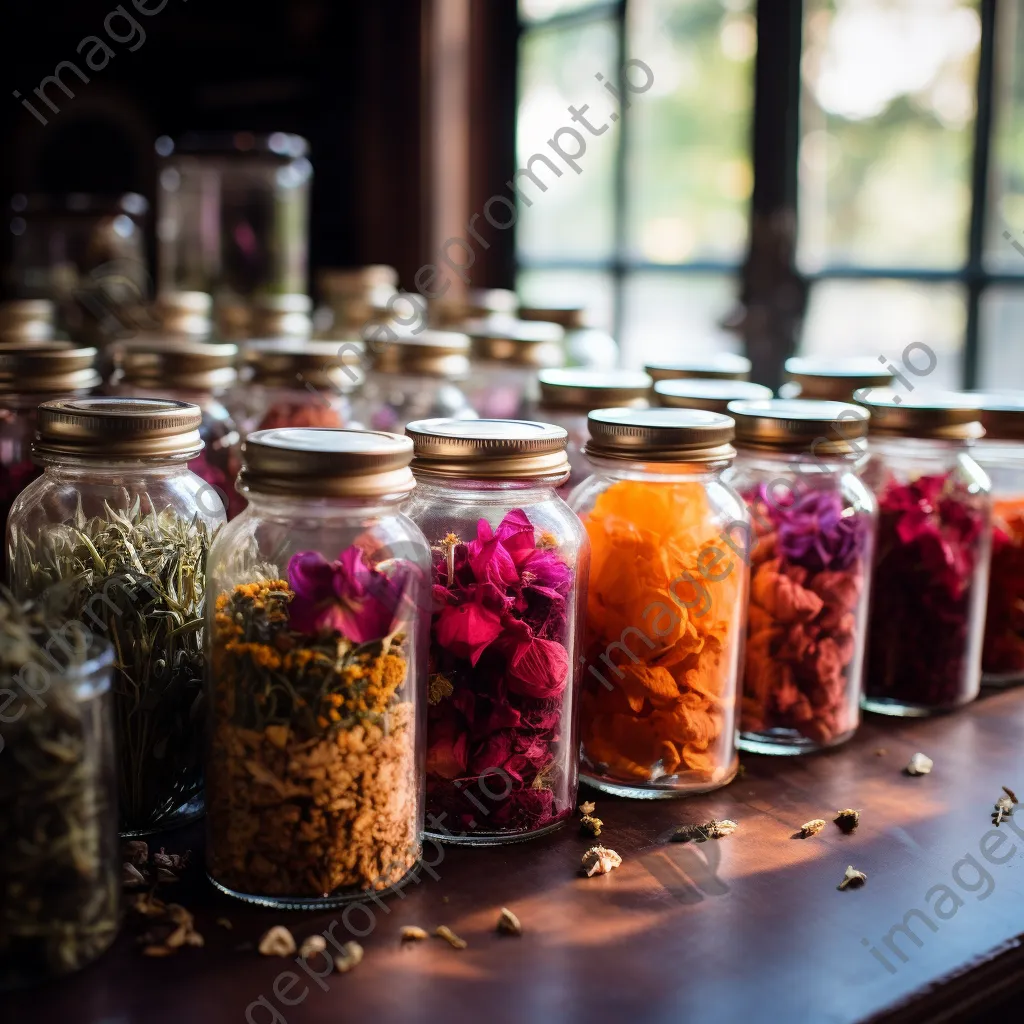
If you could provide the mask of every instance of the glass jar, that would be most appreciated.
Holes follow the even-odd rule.
[[[786,360],[785,367],[788,380],[780,389],[779,397],[785,399],[795,398],[844,402],[854,402],[857,393],[865,389],[888,388],[892,386],[893,376],[878,359],[857,357],[840,358],[793,357]]]
[[[647,408],[653,380],[646,373],[626,370],[609,371],[572,368],[542,370],[538,375],[540,394],[536,415],[538,419],[563,427],[569,435],[568,454],[571,470],[569,478],[557,491],[565,499],[571,491],[590,475],[592,469],[582,450],[588,440],[587,417],[592,410],[609,407]]]
[[[202,416],[199,432],[205,447],[188,467],[215,489],[225,507],[230,520],[245,507],[245,502],[234,486],[241,464],[239,431],[220,398],[237,380],[235,365],[238,352],[237,345],[193,342],[163,338],[143,338],[118,345],[114,352],[118,373],[109,389],[110,393],[129,397],[162,398],[194,404],[201,410]]]
[[[186,341],[204,342],[209,340],[213,332],[213,303],[211,295],[201,292],[176,292],[161,294],[155,304],[157,323],[155,328],[157,337]]]
[[[114,942],[119,926],[121,871],[117,837],[117,800],[110,690],[112,647],[91,635],[83,623],[44,619],[37,609],[19,605],[0,593],[0,727],[0,990],[36,983],[77,970],[100,956]]]
[[[981,421],[986,434],[973,449],[972,455],[991,480],[993,501],[992,553],[982,657],[982,681],[991,685],[1005,685],[1024,681],[1024,392],[970,395],[981,407]]]
[[[102,382],[94,366],[98,351],[93,348],[76,348],[68,343],[50,343],[12,345],[0,348],[0,523],[5,524],[11,507],[18,494],[43,472],[31,458],[31,443],[37,427],[37,408],[40,403],[58,397],[84,396]],[[6,547],[0,554],[0,578],[6,579]]]
[[[360,424],[371,429],[401,432],[409,421],[426,418],[476,419],[477,415],[460,386],[469,373],[469,338],[465,335],[450,331],[424,330],[415,335],[403,336],[390,328],[371,329],[368,339],[376,332],[383,335],[379,341],[367,340],[371,368],[361,389],[353,401],[353,417]]]
[[[10,511],[7,534],[9,584],[17,597],[43,599],[112,643],[116,653],[113,680],[121,834],[138,835],[177,826],[202,813],[202,737],[203,617],[207,552],[212,537],[226,517],[219,497],[187,465],[202,449],[199,408],[183,403],[151,399],[87,398],[50,401],[40,406],[33,455],[44,467],[44,474],[21,493]]]
[[[877,391],[862,400],[871,412],[870,458],[864,476],[879,503],[879,524],[871,595],[864,708],[898,716],[923,716],[958,707],[974,699],[979,693],[982,645],[991,551],[992,507],[989,479],[971,455],[971,444],[982,432],[978,411],[965,396],[934,394],[920,396]]]
[[[364,345],[359,341],[304,341],[274,338],[247,342],[242,351],[248,374],[240,386],[242,406],[235,415],[241,415],[241,430],[243,437],[255,430],[295,427],[317,427],[342,428],[352,425],[351,397],[363,380]]]
[[[706,379],[747,380],[751,371],[751,361],[744,356],[727,352],[719,352],[685,359],[661,361],[647,364],[645,369],[655,382],[676,379]]]
[[[538,370],[564,365],[563,329],[556,324],[520,321],[510,317],[495,315],[468,325],[466,330],[471,339],[471,372],[464,389],[473,407],[482,418],[515,419],[529,416],[539,396],[536,377]]]
[[[212,294],[216,299],[306,292],[310,192],[312,173],[307,142],[299,136],[278,132],[267,135],[236,133],[189,133],[177,142],[163,136],[156,141],[156,151],[160,160],[157,201],[161,291],[200,291]]]
[[[773,399],[771,388],[748,381],[718,378],[675,378],[658,381],[653,387],[655,403],[663,407],[697,409],[726,414],[730,403],[734,401],[759,401]]]
[[[740,749],[768,754],[801,754],[842,743],[852,737],[859,724],[873,547],[877,518],[877,502],[855,471],[867,436],[868,416],[864,408],[836,402],[771,400],[733,402],[728,409],[736,424],[737,461],[727,480],[746,500],[753,524],[744,544],[751,568],[740,728]]]
[[[326,268],[318,272],[317,283],[322,305],[318,308],[314,318],[317,336],[331,338],[353,333],[357,336],[397,294],[398,271],[387,265],[371,265],[348,269]]]
[[[413,447],[407,438],[385,433],[324,429],[282,429],[257,432],[246,439],[241,485],[250,506],[220,534],[211,551],[209,621],[208,873],[216,886],[230,895],[258,904],[292,908],[325,907],[401,886],[419,858],[423,810],[421,700],[426,692],[427,632],[430,614],[429,551],[422,533],[398,509],[415,484],[408,467]]]
[[[728,783],[737,774],[736,709],[748,574],[747,564],[728,550],[733,531],[747,529],[748,517],[743,501],[721,477],[735,455],[731,418],[698,410],[605,410],[590,414],[588,451],[594,473],[570,498],[591,539],[592,565],[587,605],[580,729],[583,778],[605,792],[641,799],[674,797],[712,790]]]
[[[615,370],[619,363],[619,345],[607,331],[588,325],[586,311],[580,307],[520,307],[518,316],[523,320],[552,322],[561,325],[565,331],[564,340],[566,366],[609,371]]]
[[[51,341],[54,337],[54,327],[55,309],[53,302],[47,299],[25,299],[0,302],[0,346],[34,344]]]
[[[528,839],[559,827],[574,814],[578,780],[576,718],[582,616],[590,552],[580,523],[554,490],[567,476],[566,431],[552,425],[521,421],[426,420],[407,425],[414,442],[417,489],[406,509],[430,541],[433,561],[434,604],[431,629],[427,755],[427,834],[445,842],[485,845]]]

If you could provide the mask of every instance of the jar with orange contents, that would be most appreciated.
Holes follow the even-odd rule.
[[[674,797],[718,788],[733,779],[738,765],[735,741],[739,672],[749,571],[736,540],[749,530],[749,517],[741,497],[721,479],[734,457],[732,418],[703,410],[665,409],[644,410],[608,409],[590,413],[587,452],[595,473],[569,497],[587,530],[592,548],[580,724],[583,777],[603,791],[636,798]]]

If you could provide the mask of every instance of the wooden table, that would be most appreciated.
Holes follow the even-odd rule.
[[[606,826],[600,841],[620,852],[625,863],[610,875],[588,879],[576,873],[588,842],[571,826],[533,842],[491,849],[428,848],[432,868],[406,894],[348,913],[293,914],[252,909],[215,894],[199,871],[167,895],[193,908],[207,945],[164,959],[143,958],[127,933],[100,962],[71,979],[5,998],[0,1007],[3,1024],[330,1024],[345,1021],[385,1024],[511,1022],[735,1022],[962,1021],[995,1005],[1016,1004],[1024,986],[1024,808],[994,834],[989,815],[1004,783],[1024,795],[1024,690],[987,696],[961,713],[928,721],[869,719],[853,742],[835,751],[805,759],[745,757],[745,775],[723,791],[686,801],[626,802],[590,793]],[[290,960],[261,957],[252,946],[268,926],[286,923],[300,939],[336,921],[335,936],[346,939],[344,919],[359,932],[366,959],[353,972],[316,981]],[[740,829],[729,839],[683,844],[665,842],[676,825],[716,817],[736,820]],[[845,836],[831,823],[814,839],[793,838],[801,823],[846,807],[862,809],[860,828]],[[448,925],[470,943],[458,952],[439,939],[399,946],[400,927]],[[519,938],[499,936],[494,929],[502,905],[517,912],[525,931]],[[911,778],[901,771],[918,749],[936,761],[932,775]],[[867,885],[857,891],[836,889],[849,863],[868,873]],[[170,851],[201,845],[201,828],[167,837]]]

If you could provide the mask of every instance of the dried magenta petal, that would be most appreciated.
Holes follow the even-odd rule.
[[[993,542],[982,663],[983,673],[999,676],[1024,674],[1024,497],[995,501],[993,513]]]

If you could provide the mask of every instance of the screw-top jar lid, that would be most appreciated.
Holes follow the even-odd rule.
[[[729,404],[728,413],[736,420],[736,442],[738,447],[797,451],[809,450],[816,454],[844,455],[862,453],[864,446],[854,442],[867,436],[869,419],[865,410],[859,406],[847,403],[798,399],[772,399],[760,401],[737,401]]]
[[[301,387],[308,383],[315,387],[338,387],[349,390],[362,379],[361,366],[364,347],[360,340],[314,341],[282,338],[251,340],[243,348],[245,362],[253,370],[253,382],[266,386]]]
[[[392,339],[373,342],[369,347],[373,355],[373,368],[376,372],[420,375],[458,379],[468,375],[470,343],[467,335],[452,331],[434,330],[427,329],[415,334],[404,335],[400,333]],[[375,332],[371,328],[368,334],[371,338]]]
[[[318,272],[317,281],[321,295],[330,298],[359,298],[376,289],[397,289],[398,281],[398,270],[388,265],[366,265],[366,266],[343,268],[324,268]]]
[[[1013,392],[966,392],[965,395],[972,401],[977,403],[980,409],[981,421],[987,439],[1002,440],[1024,441],[1024,390]]]
[[[0,347],[0,395],[25,393],[40,394],[56,394],[91,390],[101,384],[101,375],[94,369],[98,351],[94,348],[79,348],[67,342],[48,342],[44,343],[28,343]]]
[[[891,389],[876,389],[856,396],[856,401],[870,411],[870,430],[872,434],[930,439],[971,440],[984,436],[985,430],[981,422],[980,402],[977,395],[953,392],[910,392]]]
[[[436,476],[469,478],[484,480],[526,480],[544,478],[566,479],[570,468],[566,451],[568,436],[566,429],[550,424],[530,421],[489,419],[465,420],[439,418],[411,422],[405,429],[414,442],[415,455],[412,465],[415,472]]]
[[[654,392],[661,406],[672,408],[688,408],[725,413],[730,402],[772,399],[773,394],[770,388],[749,381],[720,378],[676,378],[657,382],[654,386]]]
[[[365,497],[400,496],[413,490],[414,479],[409,466],[413,456],[413,444],[410,439],[393,433],[333,428],[277,428],[253,432],[247,437],[242,447],[243,467],[239,481],[244,487],[259,493],[316,497]]]
[[[822,400],[851,401],[856,391],[865,388],[883,388],[891,385],[893,378],[892,373],[876,359],[865,357],[834,358],[812,357],[793,357],[786,360],[785,368],[790,380],[799,386],[799,398]]]
[[[16,344],[46,342],[53,338],[54,303],[46,299],[23,299],[0,302],[0,343],[5,344],[12,343]]]
[[[229,343],[201,343],[169,338],[138,338],[114,346],[114,359],[126,382],[140,387],[206,391],[230,386],[237,378],[235,363],[238,353],[237,345]]]
[[[582,307],[520,307],[518,314],[521,320],[550,322],[558,324],[567,330],[581,328],[586,326],[586,310]]]
[[[311,297],[302,293],[284,293],[260,296],[252,305],[252,331],[258,337],[284,337],[306,339],[312,334],[313,324],[311,315],[313,307]]]
[[[158,399],[96,397],[47,401],[39,406],[37,432],[32,453],[41,457],[59,459],[65,456],[100,459],[121,458],[188,460],[195,457],[205,446],[198,432],[202,417],[199,407],[190,403]]]
[[[639,371],[607,371],[577,368],[556,368],[541,370],[538,375],[540,386],[540,404],[545,408],[588,412],[596,408],[646,406],[653,382],[647,374]]]
[[[480,320],[468,322],[465,332],[470,336],[472,354],[475,359],[501,362],[511,365],[540,368],[561,366],[564,362],[564,352],[562,347],[564,328],[551,322],[527,321],[501,315],[495,315]]]
[[[684,359],[653,362],[645,366],[646,371],[656,382],[672,379],[701,378],[746,380],[751,370],[751,361],[745,357],[734,353],[721,352]]]
[[[613,458],[647,462],[704,463],[728,462],[736,455],[731,443],[734,435],[734,422],[729,416],[702,410],[678,409],[633,409],[612,408],[592,411],[587,419],[590,439],[584,449],[586,454],[603,458]]]

